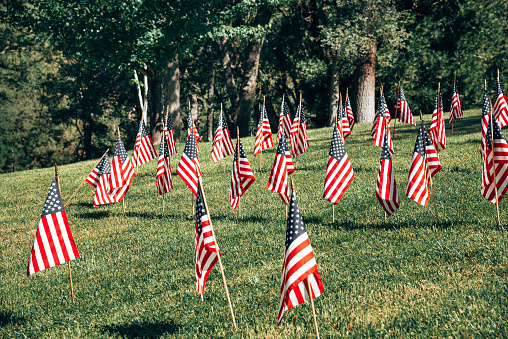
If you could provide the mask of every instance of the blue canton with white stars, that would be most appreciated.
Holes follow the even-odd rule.
[[[280,138],[279,144],[277,148],[276,153],[278,155],[285,155],[286,149],[290,150],[289,149],[287,145],[286,139],[284,135],[281,135],[281,140]]]
[[[242,144],[240,140],[239,142],[239,148],[240,158],[246,159],[246,154],[245,152]],[[236,153],[235,151],[234,160],[235,162],[238,161],[238,149]]]
[[[286,102],[284,102],[281,109],[282,110],[282,114],[284,115],[288,115],[289,114],[289,110],[287,105]]]
[[[165,125],[166,126],[164,126],[167,131],[168,129],[168,131],[173,129],[172,122],[170,114],[167,114],[166,116]]]
[[[406,101],[406,99],[401,87],[399,89],[399,95],[400,101]]]
[[[187,141],[184,149],[184,153],[192,160],[193,160],[197,157],[198,153],[197,148],[196,141],[193,133],[191,133],[187,139]]]
[[[106,174],[110,174],[111,170],[111,167],[109,162],[109,158],[107,154],[106,154],[101,161],[97,167],[98,171],[99,171],[98,175]]]
[[[425,142],[425,145],[428,147],[432,146],[433,148],[433,144],[427,131],[425,126],[423,125],[422,124],[423,129],[423,133],[425,140],[424,138]]]
[[[340,162],[346,155],[346,151],[340,135],[340,133],[336,125],[333,133],[332,140],[329,155],[329,156],[334,158],[338,161]]]
[[[115,148],[114,156],[120,155],[121,163],[124,164],[127,159],[127,153],[123,143],[120,137],[121,136],[118,136],[117,141]]]
[[[202,233],[202,225],[201,220],[202,216],[207,215],[202,194],[201,189],[199,186],[198,189],[196,200],[196,212],[195,216],[196,216],[197,228],[197,232],[200,236]]]
[[[381,156],[381,159],[390,160],[391,160],[391,153],[389,149],[389,144],[388,139],[386,134],[385,133],[384,139],[383,148]]]
[[[300,121],[302,123],[306,121],[304,108],[303,103],[300,105],[301,109],[299,113]]]
[[[226,119],[222,116],[222,112],[220,115],[220,118],[222,122],[222,129],[225,130],[229,127],[227,127]]]
[[[299,237],[306,234],[306,229],[297,204],[295,197],[294,190],[291,196],[289,210],[289,214],[287,224],[286,236],[285,245],[286,251],[293,241],[294,241]]]
[[[159,154],[164,154],[165,159],[166,158],[170,157],[169,151],[169,147],[167,143],[167,141],[164,135],[164,133],[161,138],[160,148],[159,150]]]
[[[498,97],[503,95],[504,94],[501,87],[500,82],[498,77],[497,79],[496,94],[496,98],[498,98]]]
[[[444,107],[443,105],[442,94],[440,90],[438,95],[436,95],[435,102],[434,111],[436,111],[438,106],[438,100],[439,98],[440,106],[440,110],[443,111],[443,107]]]
[[[425,136],[424,135],[426,134],[425,127],[422,123],[418,132],[417,139],[415,144],[414,153],[418,153],[423,157],[427,156],[426,155],[426,153],[424,143]]]
[[[148,135],[148,131],[145,123],[143,119],[140,124],[139,132],[142,138],[147,136]]]
[[[189,109],[188,116],[188,121],[187,128],[188,128],[192,129],[193,127],[193,123],[191,111]]]
[[[47,215],[59,212],[64,211],[64,207],[59,190],[57,178],[55,177],[49,189],[48,195],[43,208],[42,212],[41,217]]]
[[[484,91],[483,99],[482,104],[482,116],[485,116],[490,114],[491,113],[490,108],[490,103],[489,96],[487,92],[488,91]]]

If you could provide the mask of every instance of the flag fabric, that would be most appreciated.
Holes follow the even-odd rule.
[[[286,159],[286,163],[287,169],[288,174],[292,174],[295,170],[294,163],[293,163],[289,147],[286,138],[283,139],[285,139],[284,142],[279,141],[279,145],[280,143],[282,148],[283,148]]]
[[[235,150],[232,173],[231,179],[230,194],[230,204],[233,209],[236,209],[240,198],[246,191],[255,180],[255,179],[241,141],[239,141],[237,149]]]
[[[273,147],[273,143],[271,130],[266,109],[264,104],[258,123],[255,141],[254,150],[254,156],[256,157],[262,150],[267,149]]]
[[[334,204],[337,204],[351,183],[354,177],[354,173],[339,132],[338,128],[335,125],[331,143],[324,187],[323,198]]]
[[[489,130],[490,122],[490,113],[491,115],[490,106],[490,102],[488,94],[485,89],[482,101],[482,107],[481,130],[481,138],[480,151],[483,156],[486,150],[486,146],[487,138],[490,138],[490,128]]]
[[[173,189],[172,182],[170,162],[170,157],[169,146],[166,139],[164,135],[161,138],[156,178],[156,184],[158,191],[159,196],[169,192]]]
[[[383,147],[384,145],[384,137],[386,132],[388,140],[390,152],[394,155],[394,150],[391,135],[390,121],[391,119],[390,115],[385,99],[384,95],[382,94],[378,102],[376,113],[370,135],[374,137],[374,143],[376,146]]]
[[[205,207],[203,196],[200,185],[198,184],[196,200],[196,213],[195,236],[195,278],[197,291],[200,293],[202,302],[204,302],[204,290],[206,281],[209,274],[217,261],[220,254],[217,247],[209,217]]]
[[[198,187],[198,174],[196,171],[196,165],[197,167],[197,171],[200,171],[198,155],[198,151],[195,138],[193,134],[188,134],[186,144],[176,171],[177,173],[191,190],[195,196],[197,195]]]
[[[85,180],[94,187],[97,187],[98,183],[99,183],[100,177],[101,174],[99,169],[103,167],[103,164],[101,164],[105,161],[108,161],[109,163],[109,159],[105,160],[103,159],[108,157],[106,156],[101,159],[101,160],[97,165],[90,173]]]
[[[191,134],[194,136],[196,146],[198,153],[200,150],[198,142],[202,139],[201,138],[195,125],[194,124],[192,117],[191,111],[189,109],[188,117],[187,136],[188,139]]]
[[[177,152],[174,137],[174,132],[172,124],[172,121],[169,113],[168,113],[165,120],[164,125],[164,134],[166,138],[167,143],[169,147],[169,155],[171,156],[176,154]]]
[[[406,99],[402,89],[403,88],[399,87],[399,95],[398,95],[396,108],[398,109],[400,114],[399,117],[399,122],[411,124],[415,126],[416,126],[413,116],[410,110]]]
[[[148,133],[147,128],[143,119],[140,122],[138,133],[136,139],[133,155],[134,161],[134,166],[137,167],[146,163],[156,158],[157,156],[151,137]]]
[[[319,275],[316,261],[304,223],[297,204],[294,191],[291,193],[291,200],[289,208],[289,216],[287,222],[284,257],[280,292],[281,294],[279,305],[278,324],[282,321],[285,311],[300,304],[311,300],[318,297],[323,293],[324,289],[321,279]],[[310,292],[308,287],[310,284]]]
[[[79,254],[77,249],[71,232],[58,185],[58,179],[55,177],[50,187],[42,212],[32,249],[30,255],[27,271],[27,277],[37,272],[69,261],[78,258]]]
[[[444,119],[443,108],[443,104],[441,94],[440,90],[436,97],[435,102],[435,106],[432,117],[431,124],[429,131],[429,135],[432,141],[437,152],[438,152],[446,148],[446,141]],[[437,106],[439,102],[439,107]]]
[[[308,146],[307,135],[307,127],[304,109],[301,101],[292,124],[290,134],[290,138],[291,150],[294,157],[296,157],[304,153]]]
[[[232,143],[231,137],[224,119],[223,120],[222,111],[219,116],[218,126],[217,127],[212,147],[211,156],[212,161],[215,163],[230,155],[234,153],[234,147]]]
[[[289,191],[288,176],[289,178],[288,164],[286,152],[286,148],[288,148],[285,136],[281,136],[281,139],[277,148],[276,154],[274,162],[268,182],[265,188],[278,193],[285,204],[289,201]]]
[[[463,114],[460,96],[456,82],[454,82],[453,89],[452,99],[450,111],[450,118],[449,122],[450,124],[456,119],[462,116]]]
[[[112,162],[109,184],[109,195],[113,196],[115,202],[119,202],[122,200],[130,186],[133,178],[135,174],[132,159],[128,157],[126,150],[120,137],[118,135]]]
[[[109,191],[110,191],[109,187],[111,168],[108,155],[106,154],[102,160],[97,167],[99,179],[98,183],[96,187],[96,193],[95,191],[93,206],[96,207],[102,205],[116,202],[114,196],[110,196]]]
[[[340,121],[337,122],[341,125],[340,128],[342,130],[342,134],[344,139],[351,134],[351,130],[349,125],[349,121],[348,120],[345,106],[343,107],[341,106],[338,113],[340,114]]]
[[[290,138],[291,124],[291,119],[288,107],[286,102],[284,101],[283,101],[281,106],[281,110],[279,118],[279,122],[277,138],[276,140],[277,144],[280,142],[280,138],[283,133],[286,138]]]
[[[381,156],[380,164],[377,181],[376,192],[376,197],[387,214],[390,215],[398,209],[400,205],[400,201],[396,187],[396,182],[394,176],[394,171],[392,166],[392,162],[387,135],[384,139],[384,144]]]
[[[344,105],[347,117],[349,124],[350,131],[352,132],[353,128],[355,123],[354,116],[350,100],[348,94],[347,92]]]
[[[499,77],[497,77],[496,96],[496,100],[494,106],[494,116],[499,123],[500,127],[503,127],[508,124],[508,100],[501,87]]]

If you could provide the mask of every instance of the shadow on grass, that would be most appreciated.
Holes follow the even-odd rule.
[[[185,214],[186,213],[180,214],[173,214],[166,211],[163,215],[162,211],[162,208],[161,208],[154,211],[149,212],[129,211],[125,212],[125,217],[134,217],[148,219],[169,219],[174,220],[176,219],[185,221],[186,220],[192,219],[195,217],[189,213]]]
[[[108,210],[93,210],[91,211],[77,214],[76,216],[80,218],[87,219],[98,219],[107,218],[110,216],[111,212]]]
[[[16,325],[24,323],[26,320],[25,318],[16,316],[10,311],[6,310],[0,310],[0,328],[3,327],[10,325]]]
[[[175,324],[173,320],[165,321],[157,321],[153,322],[147,321],[138,322],[134,323],[118,324],[103,326],[102,331],[106,334],[117,334],[123,337],[132,339],[139,338],[159,338],[166,334],[174,334],[182,326]]]
[[[458,224],[448,221],[436,223],[435,221],[423,222],[420,221],[416,222],[391,222],[389,219],[385,222],[373,223],[358,223],[350,221],[338,221],[334,223],[326,223],[336,230],[348,230],[371,229],[390,230],[408,228],[431,228],[446,229]]]

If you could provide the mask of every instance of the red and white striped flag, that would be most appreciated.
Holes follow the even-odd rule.
[[[134,166],[137,167],[146,163],[158,157],[154,148],[152,140],[149,134],[144,121],[143,118],[140,122],[137,136],[134,148],[133,156]],[[113,166],[113,174],[114,172],[114,164]]]
[[[109,163],[109,160],[104,160],[104,158],[107,158],[107,154],[106,156],[101,159],[101,160],[97,165],[90,173],[85,180],[91,185],[96,188],[98,184],[100,179],[100,172],[99,168],[102,168],[103,164],[101,164],[105,161],[108,161]]]
[[[282,270],[282,279],[280,291],[280,297],[278,319],[278,325],[282,321],[285,311],[300,304],[311,300],[323,294],[324,288],[318,271],[317,264],[304,223],[297,204],[294,191],[291,193],[291,200],[289,208],[289,216],[287,222],[287,226],[285,243],[284,260]]]
[[[346,92],[345,104],[344,105],[347,117],[349,124],[350,131],[352,132],[355,122],[354,116],[352,108],[348,94],[348,92]]]
[[[378,102],[375,118],[373,124],[373,126],[371,130],[371,134],[374,138],[374,143],[376,146],[383,147],[384,145],[384,137],[386,132],[388,140],[390,152],[394,155],[394,150],[391,135],[390,121],[391,119],[389,111],[383,93]]]
[[[324,187],[323,198],[334,204],[337,204],[351,183],[354,177],[354,173],[337,126],[335,126],[331,143]]]
[[[191,111],[189,109],[188,117],[187,136],[188,139],[190,135],[193,134],[195,139],[195,143],[198,153],[200,150],[198,142],[202,139],[201,138],[195,125],[194,124]]]
[[[381,156],[380,164],[377,181],[376,192],[376,197],[387,214],[390,215],[398,209],[400,205],[400,202],[396,186],[392,164],[391,154],[389,150],[389,144],[386,135],[384,139],[384,144]]]
[[[182,156],[178,165],[176,173],[178,174],[195,195],[197,195],[198,187],[198,175],[196,171],[196,166],[198,171],[200,172],[198,155],[198,151],[195,138],[193,134],[188,135],[186,145],[182,154]]]
[[[344,139],[351,134],[351,130],[349,124],[345,107],[343,108],[341,104],[337,113],[338,114],[340,114],[340,119],[338,119],[339,128],[342,132],[342,135]]]
[[[169,113],[168,113],[165,120],[164,127],[164,134],[166,138],[167,143],[169,147],[169,155],[171,156],[176,154],[177,152],[174,137],[174,132],[172,124],[172,121]]]
[[[286,149],[288,149],[286,138],[282,135],[277,149],[275,158],[274,162],[268,182],[265,188],[278,193],[285,204],[289,201],[289,187],[288,180],[290,172],[288,170],[288,162],[286,153]]]
[[[240,140],[238,146],[235,152],[231,179],[230,194],[230,204],[233,209],[236,209],[240,198],[246,191],[255,180],[254,176],[252,171],[241,141]]]
[[[111,168],[108,155],[106,154],[102,160],[97,167],[99,179],[98,183],[96,186],[96,193],[95,191],[93,206],[96,207],[102,205],[116,202],[114,196],[110,196],[109,193],[110,190],[109,187]]]
[[[69,261],[78,258],[79,254],[77,249],[71,232],[58,185],[58,179],[55,177],[50,187],[42,212],[32,249],[30,255],[27,271],[27,277],[37,272]]]
[[[457,82],[454,82],[453,89],[452,99],[450,111],[450,118],[449,123],[451,124],[454,120],[463,115],[462,107],[460,97],[456,83]]]
[[[481,130],[481,140],[480,151],[483,156],[486,150],[486,146],[487,138],[490,138],[490,128],[489,130],[490,122],[490,113],[491,115],[490,106],[490,102],[488,94],[485,89],[482,102],[482,107]]]
[[[156,178],[156,184],[158,191],[159,196],[167,193],[173,189],[172,182],[170,162],[170,158],[169,147],[166,140],[164,134],[161,138]]]
[[[494,116],[498,122],[501,128],[508,124],[508,100],[506,95],[504,94],[500,84],[500,80],[498,75],[497,79],[496,94],[496,100],[494,106]]]
[[[196,199],[196,212],[195,235],[195,275],[196,287],[201,296],[202,302],[204,302],[204,290],[206,281],[209,274],[217,261],[220,254],[217,247],[209,216],[206,210],[200,185],[198,183]]]
[[[435,106],[432,117],[431,124],[429,131],[429,135],[436,150],[438,152],[446,148],[446,141],[444,119],[443,108],[443,104],[440,90],[436,97],[435,102]],[[439,107],[437,106],[439,102]]]
[[[399,122],[411,124],[415,126],[416,126],[413,116],[410,110],[406,99],[402,89],[403,88],[399,87],[399,95],[398,95],[396,108],[398,109],[400,114],[399,117]]]
[[[273,143],[271,130],[266,110],[264,104],[258,123],[254,149],[254,156],[256,157],[262,150],[267,149],[273,147]]]
[[[222,112],[220,112],[218,124],[214,138],[211,154],[211,160],[215,163],[230,155],[234,153],[234,147],[232,143],[231,137],[226,124],[225,120],[223,119]]]
[[[307,126],[306,121],[305,114],[302,102],[300,102],[299,106],[291,127],[290,136],[291,152],[292,150],[293,157],[297,157],[305,152],[308,146],[307,133]]]
[[[280,142],[280,138],[283,133],[286,138],[286,139],[290,137],[291,125],[291,119],[288,107],[286,102],[283,100],[281,107],[281,110],[279,118],[279,122],[277,138],[276,140],[277,144]]]
[[[113,156],[110,179],[109,182],[109,195],[114,197],[115,202],[119,202],[122,200],[130,186],[135,173],[132,158],[129,159],[123,143],[119,135],[115,148],[115,152]],[[111,183],[117,183],[114,185]]]

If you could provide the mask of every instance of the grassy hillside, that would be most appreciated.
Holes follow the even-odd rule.
[[[259,159],[253,157],[253,137],[243,141],[256,180],[241,202],[242,217],[229,207],[229,187],[232,156],[216,165],[209,158],[211,143],[202,143],[200,155],[205,190],[237,319],[238,330],[232,326],[218,266],[210,273],[205,290],[205,304],[201,301],[194,284],[194,221],[191,211],[191,194],[179,177],[173,175],[174,190],[166,196],[166,213],[162,215],[162,200],[157,198],[155,182],[156,160],[142,166],[126,198],[126,214],[120,204],[92,208],[94,189],[87,183],[65,210],[81,257],[71,263],[77,304],[71,304],[67,265],[58,266],[38,273],[27,279],[25,273],[41,210],[54,174],[52,168],[0,175],[0,338],[42,337],[46,338],[107,337],[143,338],[176,337],[226,337],[301,338],[314,337],[310,304],[303,304],[287,311],[281,326],[276,326],[286,223],[283,204],[277,194],[264,189],[268,179],[275,149],[263,152],[263,169],[259,172]],[[374,196],[381,149],[373,145],[369,124],[357,124],[345,147],[355,172],[355,179],[335,209],[336,221],[332,223],[332,206],[321,198],[332,129],[309,130],[309,150],[300,157],[294,178],[299,206],[312,244],[325,290],[315,303],[321,337],[508,337],[508,236],[504,228],[498,228],[495,216],[495,206],[480,196],[481,159],[479,152],[480,111],[468,111],[455,123],[453,135],[447,125],[448,148],[439,155],[444,169],[435,176],[434,187],[440,223],[436,223],[432,206],[424,208],[404,196],[417,129],[397,123],[394,133],[395,154],[393,160],[401,208],[385,222],[383,210]],[[96,160],[59,167],[64,202],[93,167]],[[503,200],[500,206],[502,221],[508,221],[507,203]],[[174,173],[179,156],[172,159]],[[185,145],[177,144],[180,153]]]

